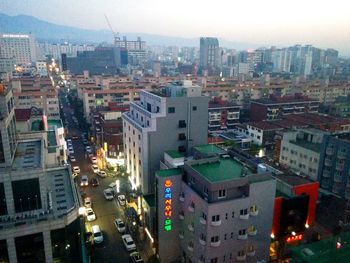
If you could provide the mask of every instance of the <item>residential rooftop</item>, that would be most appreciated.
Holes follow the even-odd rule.
[[[175,150],[172,150],[164,152],[170,156],[170,157],[174,159],[179,158],[185,157],[184,153],[179,152]]]
[[[316,183],[305,178],[299,176],[293,175],[279,174],[281,175],[275,174],[274,173],[273,177],[286,183],[292,186],[304,185],[305,184]]]
[[[181,175],[182,173],[181,169],[177,168],[174,168],[170,169],[166,169],[160,170],[156,172],[156,175],[160,177],[166,177],[176,175]]]
[[[12,166],[12,168],[16,169],[37,168],[41,166],[41,148],[42,144],[41,140],[33,140],[29,141],[19,141],[17,145],[15,156]]]
[[[203,145],[194,147],[195,150],[203,154],[222,154],[227,153],[223,149],[213,144],[206,144],[208,145]]]
[[[313,143],[305,140],[300,139],[294,140],[292,140],[289,142],[296,145],[319,153],[321,150],[322,144],[320,143]]]
[[[242,174],[248,175],[253,173],[253,171],[234,159],[227,159],[221,158],[216,161],[196,164],[192,164],[191,166],[194,170],[207,179],[210,183],[215,183],[237,179],[242,178]]]
[[[53,127],[61,128],[63,127],[62,122],[60,119],[50,119],[49,121],[48,119],[48,124],[49,130],[51,130],[55,128]]]

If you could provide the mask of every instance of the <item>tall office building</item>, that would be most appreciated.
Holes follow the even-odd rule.
[[[140,101],[130,102],[130,111],[123,114],[124,151],[126,159],[127,172],[130,174],[130,180],[134,188],[140,188],[143,193],[150,193],[154,191],[154,176],[156,171],[159,170],[159,164],[165,151],[176,149],[183,153],[189,152],[192,146],[206,144],[207,140],[208,112],[208,106],[209,98],[201,95],[201,87],[192,84],[192,81],[185,80],[171,84],[165,89],[163,93],[157,93],[140,90]]]
[[[14,58],[17,65],[18,64],[25,64],[35,62],[36,58],[36,51],[35,40],[32,35],[22,34],[0,34],[0,58]]]
[[[207,37],[201,37],[200,40],[200,66],[205,69],[208,68],[214,68],[218,66],[219,64],[219,42],[217,38]]]

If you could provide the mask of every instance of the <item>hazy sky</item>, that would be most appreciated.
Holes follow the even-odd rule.
[[[183,37],[215,36],[238,42],[247,42],[265,45],[270,44],[281,46],[298,43],[303,44],[312,44],[316,46],[337,48],[345,53],[350,53],[350,1],[344,0],[292,0],[288,1],[282,0],[156,0],[0,0],[0,12],[12,15],[22,14],[31,15],[54,23],[92,29],[107,29],[107,24],[103,15],[106,14],[115,30],[121,32],[140,32]]]

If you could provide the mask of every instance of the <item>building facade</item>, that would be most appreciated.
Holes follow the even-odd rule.
[[[31,63],[36,61],[36,51],[35,40],[32,35],[20,34],[0,34],[0,58],[14,58],[17,65],[22,64],[26,64]]]
[[[141,188],[144,193],[154,192],[154,174],[159,168],[159,164],[165,151],[170,150],[177,149],[181,152],[189,152],[192,146],[206,144],[207,140],[208,110],[208,104],[209,98],[201,96],[201,87],[193,85],[191,81],[181,81],[168,86],[164,93],[153,93],[142,90],[140,93],[140,101],[135,101],[130,104],[130,111],[123,114],[123,130],[124,150],[127,169],[134,188]]]
[[[219,64],[219,42],[217,38],[207,37],[201,37],[200,40],[200,66],[204,69],[212,68],[216,68]]]

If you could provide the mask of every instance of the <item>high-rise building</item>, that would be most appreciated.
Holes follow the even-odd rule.
[[[18,64],[25,64],[35,62],[36,58],[36,51],[35,40],[32,35],[20,34],[0,34],[0,58],[14,58],[17,65]]]
[[[219,64],[219,42],[217,38],[209,37],[201,37],[200,40],[200,66],[205,69],[210,68],[216,68]]]
[[[159,170],[159,164],[165,151],[176,149],[183,153],[189,152],[193,146],[207,144],[208,106],[209,98],[201,95],[201,87],[192,84],[192,81],[184,80],[169,85],[164,91],[164,93],[157,93],[140,90],[140,101],[130,102],[130,111],[123,114],[124,149],[127,171],[130,175],[130,180],[134,188],[141,188],[143,193],[149,193],[154,191],[154,176],[156,171]]]
[[[141,37],[138,37],[136,41],[132,41],[128,40],[127,39],[125,35],[122,40],[118,37],[120,36],[116,36],[114,40],[114,45],[121,50],[127,50],[128,55],[128,59],[127,62],[132,65],[139,65],[145,63],[147,56],[146,46],[146,42],[141,40]]]

